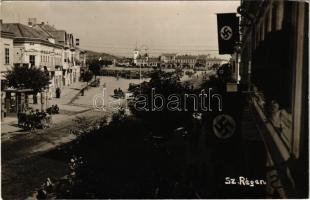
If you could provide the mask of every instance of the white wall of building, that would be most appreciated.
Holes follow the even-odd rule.
[[[7,38],[5,38],[1,37],[0,39],[1,43],[0,41],[1,46],[0,51],[0,68],[1,72],[4,72],[11,69],[13,65],[13,53],[14,55],[13,46],[13,39]],[[5,56],[5,49],[9,49],[9,63],[6,63]]]

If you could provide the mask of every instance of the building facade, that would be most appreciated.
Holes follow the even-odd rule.
[[[149,67],[149,58],[148,54],[144,53],[146,54],[141,55],[140,53],[136,59],[136,66],[141,67]]]
[[[140,52],[136,47],[133,52],[133,64],[136,65],[137,65],[138,60],[137,62],[137,60],[140,55]]]
[[[176,66],[180,66],[184,68],[194,68],[197,61],[197,56],[189,55],[179,55],[175,57],[175,62]]]
[[[62,75],[62,83],[60,87],[64,86],[68,86],[73,83],[79,80],[80,76],[80,71],[81,64],[85,63],[84,59],[80,59],[82,54],[85,52],[76,47],[79,45],[79,39],[74,38],[74,35],[68,33],[64,30],[59,30],[52,26],[43,22],[39,23],[36,22],[36,19],[30,19],[28,24],[38,31],[42,35],[49,36],[54,40],[49,40],[52,42],[63,47],[61,67]]]
[[[1,32],[0,45],[0,58],[1,56],[0,63],[0,68],[1,74],[0,72],[1,82],[1,119],[3,119],[6,115],[6,111],[5,104],[6,94],[4,91],[7,87],[7,83],[5,78],[5,74],[7,71],[12,69],[13,65],[13,49],[14,51],[13,44],[14,35],[12,32],[4,31],[2,27],[2,20],[0,20],[0,28]]]
[[[17,23],[10,23],[6,24],[3,24],[3,29],[14,33],[13,52],[13,64],[27,64],[32,67],[38,67],[44,70],[48,71],[49,75],[51,79],[48,94],[51,98],[55,92],[56,88],[59,87],[59,72],[61,69],[62,54],[63,48],[62,46],[55,43],[54,38],[48,35],[44,35],[37,31],[32,27]]]
[[[135,53],[134,55],[135,65],[140,67],[154,67],[171,68],[175,68],[177,67],[194,69],[195,68],[201,68],[209,70],[211,70],[214,65],[221,65],[228,62],[228,60],[218,58],[214,57],[210,57],[209,55],[179,55],[175,53],[170,53],[168,54],[162,54],[158,57],[149,57],[147,53],[143,55],[139,54],[135,59]]]
[[[266,152],[266,174],[268,186],[267,187],[267,195],[271,197],[294,198],[304,198],[308,197],[308,133],[308,106],[307,102],[308,80],[308,41],[309,7],[308,3],[300,1],[278,1],[274,0],[266,1],[258,1],[242,0],[238,12],[242,15],[241,26],[242,37],[241,44],[241,59],[240,66],[241,82],[246,83],[250,90],[254,92],[253,99],[253,109],[262,138],[265,142]]]
[[[1,32],[1,47],[0,54],[1,58],[0,62],[1,68],[1,80],[4,80],[4,78],[3,74],[7,71],[13,68],[13,44],[14,34],[11,32],[10,32],[3,30],[2,25],[2,20],[0,20]]]
[[[150,67],[157,68],[155,67],[160,67],[160,58],[158,57],[151,57],[149,58],[148,59],[148,66]]]
[[[211,68],[215,65],[221,66],[223,64],[228,62],[228,60],[218,58],[214,57],[209,57],[205,59],[205,67],[208,69],[213,69]]]
[[[73,34],[69,34],[65,31],[55,29],[53,26],[43,23],[38,24],[35,18],[30,18],[27,25],[16,23],[1,23],[1,55],[4,59],[1,60],[2,104],[3,110],[8,111],[4,113],[13,114],[23,110],[23,106],[21,103],[17,104],[16,102],[25,102],[28,106],[28,103],[36,103],[36,99],[41,99],[41,109],[43,109],[43,99],[49,99],[55,97],[57,88],[62,88],[80,80],[81,69],[80,71],[81,66],[86,66],[86,61],[85,52],[77,47],[79,44],[79,40],[74,38]],[[33,94],[30,89],[7,88],[4,74],[15,65],[26,65],[30,67],[37,67],[49,74],[50,79],[50,83],[45,92],[41,94]],[[31,93],[33,95],[32,102],[28,97]]]

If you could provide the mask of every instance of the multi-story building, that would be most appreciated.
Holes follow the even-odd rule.
[[[161,65],[165,67],[171,68],[174,67],[176,55],[178,54],[175,53],[165,53],[160,55],[160,60],[162,64]]]
[[[9,70],[13,67],[13,44],[14,34],[11,32],[5,31],[2,26],[2,20],[0,20],[1,32],[1,46],[0,53],[1,61],[0,59],[1,69],[1,81],[4,80],[4,73]],[[5,82],[1,83],[4,84],[4,83]]]
[[[206,68],[207,64],[207,59],[211,56],[207,55],[198,55],[197,57],[195,66],[197,67],[201,67]]]
[[[206,63],[205,65],[207,69],[211,69],[214,65],[222,66],[221,65],[228,62],[228,60],[214,57],[209,57],[206,59]]]
[[[1,63],[2,101],[4,97],[5,105],[2,110],[6,110],[10,113],[15,113],[23,109],[23,105],[22,101],[27,104],[29,103],[28,99],[29,93],[34,95],[33,102],[35,102],[38,96],[42,97],[40,102],[43,106],[43,97],[51,98],[56,95],[56,89],[66,85],[68,85],[79,80],[80,76],[80,66],[86,66],[86,60],[85,53],[86,52],[76,47],[79,45],[79,40],[74,38],[72,34],[67,34],[66,31],[55,29],[53,26],[43,23],[38,24],[35,18],[30,18],[27,25],[16,23],[1,23],[1,57],[3,53],[4,59],[1,59]],[[13,65],[17,65],[19,64],[27,65],[30,67],[37,67],[49,74],[50,78],[50,84],[46,91],[46,95],[42,94],[35,94],[29,89],[10,88],[6,89],[4,73],[12,68]],[[18,104],[13,102],[20,102]],[[2,52],[2,47],[4,48]]]
[[[85,64],[86,60],[84,59],[80,59],[85,52],[77,47],[79,44],[79,39],[74,38],[73,34],[69,34],[64,30],[59,30],[52,26],[43,22],[41,23],[37,23],[35,18],[29,18],[29,25],[31,26],[43,35],[49,36],[53,38],[55,43],[63,47],[61,67],[62,75],[62,82],[61,86],[67,86],[79,80],[80,76],[80,70],[81,64]]]
[[[5,102],[6,94],[4,91],[7,87],[7,83],[5,77],[5,73],[13,67],[13,45],[14,33],[3,30],[2,25],[2,20],[0,20],[1,39],[0,42],[0,58],[1,56],[0,62],[0,66],[1,74],[0,72],[1,84],[1,119],[6,116],[5,107]]]
[[[211,57],[210,55],[197,55],[199,56],[193,55],[178,55],[180,56],[176,56],[176,62],[177,66],[179,66],[191,68],[197,67],[199,68],[212,69],[213,66],[216,65],[220,66],[221,65],[228,62],[228,60],[223,59],[215,57]]]
[[[44,70],[48,71],[51,79],[51,82],[49,86],[49,96],[52,97],[55,92],[56,88],[60,86],[58,73],[61,69],[62,54],[63,48],[61,45],[57,44],[52,36],[47,34],[43,34],[35,29],[29,26],[18,23],[8,23],[3,25],[3,30],[11,32],[15,34],[13,45],[13,64],[27,64],[30,66],[40,67]]]
[[[149,57],[148,60],[148,66],[150,67],[154,67],[152,68],[156,67],[160,67],[160,58],[158,57]]]
[[[147,53],[146,53],[142,55],[141,54],[137,57],[136,62],[136,66],[143,67],[147,67],[149,66],[148,59],[149,61],[149,57]]]
[[[120,66],[127,67],[131,66],[132,60],[129,58],[121,58],[117,59],[116,63],[115,61],[116,66]],[[137,65],[137,62],[136,63]]]
[[[179,55],[175,57],[175,62],[176,66],[180,66],[184,68],[194,68],[197,60],[197,56],[189,55]]]
[[[278,1],[274,0],[264,1],[258,1],[242,0],[241,5],[238,11],[242,16],[241,25],[242,38],[241,43],[241,61],[240,72],[242,77],[241,81],[248,84],[248,89],[255,93],[252,99],[253,112],[259,128],[259,132],[264,142],[266,151],[266,159],[267,195],[271,197],[294,198],[305,198],[309,195],[308,191],[309,187],[308,154],[309,137],[308,122],[308,102],[307,98],[308,90],[308,69],[309,65],[308,56],[309,40],[308,36],[309,14],[309,6],[307,2],[303,1]]]

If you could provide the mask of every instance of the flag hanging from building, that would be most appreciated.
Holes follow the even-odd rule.
[[[230,54],[234,53],[234,49],[236,44],[239,40],[239,19],[236,15],[236,13],[220,13],[222,14],[217,14],[218,35],[218,37],[219,54]]]

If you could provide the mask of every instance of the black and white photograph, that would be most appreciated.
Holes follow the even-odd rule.
[[[309,2],[305,0],[270,0],[138,1],[109,1],[105,0],[89,1],[42,1],[2,0],[0,4],[1,136],[1,198],[5,200],[70,199],[309,199],[309,33]]]

